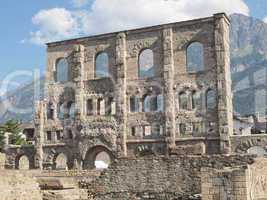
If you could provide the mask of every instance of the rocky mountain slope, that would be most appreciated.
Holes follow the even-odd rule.
[[[232,82],[232,86],[234,94],[234,110],[242,115],[251,114],[255,114],[266,115],[267,109],[266,104],[267,106],[267,24],[255,18],[235,14],[231,16],[231,60]]]
[[[266,114],[267,94],[267,24],[257,19],[237,14],[231,15],[231,65],[234,99],[233,98],[235,112],[239,113],[242,115],[257,113],[264,115]],[[30,121],[32,118],[34,99],[33,95],[34,87],[32,83],[12,92],[0,100],[0,123],[11,118],[18,118],[24,121]],[[4,103],[5,99],[9,99],[15,105],[19,108],[31,108],[31,111],[27,113],[15,113],[5,108]],[[40,86],[42,92],[43,91],[44,79],[42,78]],[[40,92],[40,99],[44,95]]]

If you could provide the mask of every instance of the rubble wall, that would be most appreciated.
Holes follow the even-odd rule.
[[[89,184],[83,183],[81,187],[87,188],[92,199],[96,200],[117,199],[129,199],[134,200],[140,199],[144,200],[147,199],[162,200],[187,199],[201,193],[201,169],[204,167],[210,167],[216,169],[222,169],[225,167],[245,167],[249,163],[253,162],[252,157],[244,156],[221,156],[192,156],[188,157],[184,156],[172,156],[168,158],[164,157],[154,157],[135,159],[120,159],[113,163],[107,171],[103,172],[99,178],[96,181]]]

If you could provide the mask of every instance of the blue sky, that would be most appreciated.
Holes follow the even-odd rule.
[[[35,67],[44,71],[46,58],[45,57],[45,42],[64,39],[81,36],[137,27],[167,22],[176,21],[211,15],[212,13],[224,11],[230,13],[237,12],[256,17],[262,19],[267,16],[267,0],[197,0],[192,3],[187,0],[98,0],[44,0],[40,1],[32,0],[9,0],[1,2],[0,13],[0,22],[1,26],[0,37],[0,82],[9,74],[17,70],[33,70]]]

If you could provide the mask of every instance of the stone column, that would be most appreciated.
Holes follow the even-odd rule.
[[[84,107],[83,99],[84,91],[84,75],[85,77],[84,66],[85,59],[84,46],[82,45],[75,45],[73,50],[72,59],[71,74],[71,78],[76,85],[73,87],[76,87],[75,100],[75,116],[80,119],[80,117],[84,117],[84,111],[83,113]]]
[[[168,28],[163,30],[163,65],[164,87],[164,101],[165,123],[165,131],[166,141],[169,149],[170,148],[174,146],[175,146],[175,112],[174,107],[175,109],[174,98],[174,89],[173,91],[174,83],[174,77],[173,52],[173,43],[172,28]]]
[[[36,108],[35,115],[34,123],[35,125],[35,147],[36,151],[35,160],[35,168],[43,169],[43,153],[44,135],[44,102],[42,101],[37,101],[35,107]]]
[[[218,129],[220,137],[220,149],[221,153],[226,153],[226,154],[230,152],[230,136],[233,135],[233,126],[232,99],[231,84],[230,63],[230,59],[229,36],[229,24],[230,24],[229,20],[225,14],[221,13],[222,14],[214,14],[214,30],[215,50],[215,54],[217,73],[217,87],[218,121]]]
[[[120,137],[119,137],[117,142],[118,152],[119,156],[127,156],[127,147],[126,143],[127,135],[127,125],[126,127],[127,119],[127,107],[126,86],[126,37],[125,33],[120,33],[117,35],[116,42],[116,67],[117,71],[116,92],[116,114],[118,121],[119,131]]]

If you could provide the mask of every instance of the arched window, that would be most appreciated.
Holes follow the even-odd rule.
[[[99,53],[96,57],[95,62],[95,77],[97,78],[104,77],[108,77],[109,75],[109,61],[108,54],[105,52],[101,52],[103,53]]]
[[[259,146],[252,146],[254,147],[250,147],[247,151],[248,154],[256,155],[262,157],[266,155],[267,153],[265,149]]]
[[[182,123],[180,124],[179,125],[179,131],[181,135],[185,135],[186,133],[186,124]]]
[[[111,160],[109,154],[104,151],[101,152],[96,155],[96,157],[94,163],[96,169],[104,169],[108,168],[109,164],[110,166]]]
[[[68,139],[73,139],[73,134],[71,130],[69,130],[67,131],[68,135]]]
[[[87,115],[93,115],[93,100],[92,99],[88,99],[87,102]]]
[[[68,106],[68,113],[69,117],[73,119],[75,116],[75,103],[74,102],[70,102]]]
[[[155,74],[154,64],[154,60],[153,51],[150,49],[146,49],[142,51],[139,56],[139,76],[140,78],[153,77]]]
[[[186,92],[180,92],[179,95],[179,108],[182,109],[187,110],[188,108],[188,94],[187,96]]]
[[[67,156],[65,154],[61,153],[58,155],[57,156],[54,162],[54,168],[57,170],[66,170],[68,169],[67,162]]]
[[[206,108],[209,109],[214,109],[216,106],[216,92],[214,90],[210,89],[208,89],[206,93]]]
[[[131,96],[130,99],[130,112],[138,112],[139,110],[139,98],[135,97],[136,96]]]
[[[58,106],[58,118],[60,119],[64,119],[65,108],[64,107],[64,103],[59,103]]]
[[[149,112],[150,110],[150,96],[145,96],[143,102],[143,112]]]
[[[29,160],[27,156],[24,155],[19,158],[19,162],[18,169],[22,170],[26,170],[30,169],[29,162]]]
[[[98,100],[97,98],[97,115],[105,115],[105,100],[103,98],[99,98]]]
[[[54,117],[54,110],[55,110],[54,106],[52,102],[49,102],[47,105],[47,119],[52,119],[53,121]]]
[[[201,43],[197,42],[192,42],[187,48],[187,72],[196,72],[204,70],[204,54],[203,45]]]
[[[57,60],[56,65],[56,82],[58,82],[63,83],[68,81],[69,79],[69,68],[67,60],[65,58],[61,58]]]
[[[143,104],[143,110],[144,112],[157,111],[158,109],[158,100],[157,96],[153,95],[149,95],[145,96]]]
[[[163,106],[164,103],[163,100],[163,95],[161,94],[157,96],[157,111],[163,111],[164,104]]]
[[[201,107],[201,93],[196,91],[193,91],[192,94],[192,109],[199,108]]]

